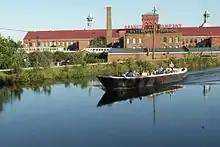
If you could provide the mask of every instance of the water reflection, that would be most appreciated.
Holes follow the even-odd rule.
[[[4,104],[13,103],[13,101],[20,101],[23,93],[25,90],[29,90],[36,94],[45,94],[46,96],[50,96],[54,85],[60,84],[64,85],[65,88],[69,88],[72,86],[76,86],[80,88],[81,89],[89,88],[89,94],[91,97],[92,90],[94,87],[94,83],[96,87],[97,86],[95,82],[88,79],[84,79],[80,80],[76,80],[67,82],[66,81],[62,83],[62,82],[50,82],[38,84],[35,83],[31,85],[21,86],[23,85],[14,85],[10,87],[1,87],[0,90],[0,112],[4,110],[3,109]]]
[[[169,94],[171,99],[172,95],[174,95],[176,91],[184,87],[180,85],[165,85],[163,86],[152,87],[139,89],[127,90],[123,90],[109,91],[105,91],[105,89],[101,88],[101,89],[106,92],[104,94],[97,105],[97,107],[100,107],[104,105],[113,106],[111,105],[122,101],[128,101],[131,105],[134,99],[138,99],[142,100],[143,98],[144,97],[153,98],[153,99],[160,95],[167,94]],[[203,87],[203,95],[206,99],[208,96],[208,95],[211,91],[211,84],[204,84]]]
[[[131,105],[134,99],[138,99],[142,100],[145,97],[153,98],[153,99],[160,95],[164,94],[168,94],[172,95],[175,91],[181,88],[183,88],[183,86],[178,86],[164,85],[166,86],[161,86],[145,88],[140,89],[126,90],[108,91],[106,91],[97,105],[97,107],[99,107],[105,105],[113,104],[117,103],[121,101],[126,101],[128,100]]]
[[[133,101],[135,99],[143,100],[142,99],[146,97],[151,98],[152,98],[153,104],[153,124],[156,124],[156,108],[155,99],[156,97],[161,95],[168,94],[170,95],[170,97],[178,90],[182,89],[184,87],[182,86],[177,86],[165,85],[163,86],[159,86],[146,88],[129,90],[124,90],[110,91],[106,91],[99,102],[98,101],[97,107],[100,107],[105,105],[112,106],[112,104],[119,103],[117,102],[128,101],[131,105]]]
[[[39,94],[44,93],[46,95],[50,95],[51,93],[51,85],[35,85],[31,87],[27,87],[25,88],[18,85],[14,85],[10,87],[4,87],[0,88],[0,112],[3,111],[3,105],[8,103],[10,103],[8,102],[13,103],[13,101],[17,101],[15,100],[21,101],[22,93],[23,95],[24,90],[30,90],[34,92],[32,93],[36,93]]]
[[[203,87],[203,93],[204,99],[207,99],[208,95],[211,91],[211,85],[209,84],[204,84]]]
[[[13,87],[7,88],[9,87],[4,87],[0,89],[0,112],[3,111],[3,105],[8,103],[12,103],[15,100],[19,100],[19,101],[21,100],[21,96],[23,92],[23,89],[18,87]]]

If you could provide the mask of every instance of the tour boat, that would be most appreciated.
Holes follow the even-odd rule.
[[[160,74],[154,73],[156,72],[150,74],[144,73],[140,74],[142,75],[132,76],[125,76],[127,75],[119,76],[97,76],[97,77],[102,85],[107,89],[125,89],[142,88],[151,86],[167,84],[179,82],[183,80],[184,79],[187,72],[187,68],[174,68],[171,70],[170,68],[166,68],[163,73],[158,73]]]

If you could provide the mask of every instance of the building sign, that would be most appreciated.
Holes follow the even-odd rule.
[[[182,24],[160,24],[160,28],[167,29],[167,28],[171,29],[180,28],[182,27]]]
[[[182,24],[157,24],[156,27],[158,29],[172,29],[181,28],[182,26]],[[143,25],[145,26],[139,25],[126,25],[125,24],[124,29],[152,29],[153,27],[152,23],[151,25]]]
[[[141,30],[143,29],[138,29],[134,30],[136,29],[130,29],[132,30],[128,30],[127,33],[134,34],[142,34],[153,33],[153,29],[149,29]],[[174,29],[159,29],[155,31],[157,32],[155,33],[175,33],[178,31]]]
[[[142,29],[142,25],[126,25],[125,24],[124,29]]]

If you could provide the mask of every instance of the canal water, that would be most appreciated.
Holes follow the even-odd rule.
[[[162,147],[166,146],[173,147],[209,147],[220,146],[220,83],[220,68],[197,72],[190,72],[185,81],[177,85],[165,86],[137,91],[123,91],[116,93],[105,92],[100,86],[92,87],[83,87],[79,85],[67,84],[60,84],[38,88],[29,89],[20,87],[14,88],[4,88],[0,89],[0,147],[148,147]]]

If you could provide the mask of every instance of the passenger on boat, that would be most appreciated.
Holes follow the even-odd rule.
[[[138,72],[134,71],[133,70],[133,73],[131,69],[126,75],[128,77],[133,77],[140,76]]]
[[[169,66],[172,70],[173,72],[174,65],[172,61],[171,62],[169,65]]]
[[[156,70],[156,74],[162,74],[164,72],[164,68],[161,66]]]
[[[133,77],[133,73],[131,69],[126,75],[128,77]]]

